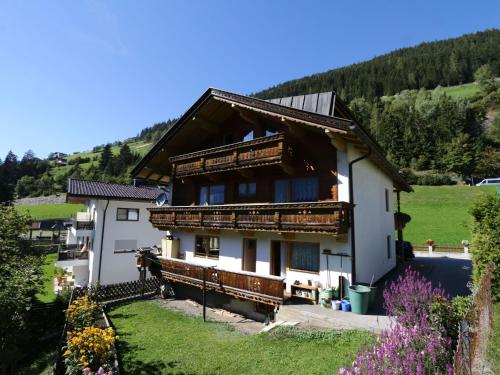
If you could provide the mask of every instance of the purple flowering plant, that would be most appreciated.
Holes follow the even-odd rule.
[[[452,341],[446,334],[446,329],[435,322],[441,321],[432,318],[433,304],[437,301],[447,301],[442,287],[434,288],[430,282],[417,272],[409,268],[397,280],[388,285],[384,291],[384,305],[389,315],[396,318],[391,330],[384,330],[371,346],[359,352],[351,368],[345,369],[340,369],[339,374],[345,375],[406,374],[410,375],[439,374],[452,374],[453,370],[451,365],[452,349]]]

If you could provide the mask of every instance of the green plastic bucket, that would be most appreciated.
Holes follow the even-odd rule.
[[[369,307],[371,307],[373,306],[376,299],[377,293],[377,286],[373,286],[373,285],[370,287],[370,284],[366,283],[360,283],[357,285],[362,285],[370,288],[369,305]]]
[[[351,305],[351,311],[356,314],[366,314],[368,310],[369,301],[370,297],[370,292],[371,292],[370,288],[362,285],[350,285],[349,288],[349,298]]]

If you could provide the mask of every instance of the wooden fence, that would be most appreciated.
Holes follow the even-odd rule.
[[[479,285],[476,292],[473,297],[473,302],[463,321],[461,322],[457,346],[453,362],[454,374],[459,375],[472,375],[485,373],[486,358],[488,343],[492,328],[493,305],[492,305],[491,282],[494,266],[490,264]]]
[[[69,306],[73,300],[82,296],[88,295],[93,299],[103,304],[104,314],[103,318],[107,326],[113,326],[106,314],[106,308],[115,304],[141,298],[146,298],[157,294],[162,283],[158,278],[154,277],[142,281],[140,280],[122,283],[112,284],[87,288],[74,288],[71,295],[68,305]],[[55,375],[61,375],[65,373],[65,368],[63,358],[63,346],[65,345],[68,326],[67,322],[65,322],[59,345],[59,351],[53,371]],[[115,364],[116,368],[113,374],[120,375],[117,353],[115,353]]]
[[[132,298],[143,297],[147,297],[153,295],[158,294],[161,282],[158,278],[153,277],[141,281],[139,280],[121,283],[104,285],[89,289],[89,293],[91,298],[99,302],[104,303],[127,300]],[[87,292],[83,289],[81,289],[76,293],[84,294]]]

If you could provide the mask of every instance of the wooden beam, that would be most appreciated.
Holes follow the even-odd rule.
[[[325,130],[326,135],[330,138],[330,141],[333,146],[338,150],[345,152],[347,152],[347,144],[345,140],[335,132],[329,131],[331,130]]]
[[[216,124],[200,116],[196,116],[191,119],[198,125],[199,129],[210,134],[216,134],[220,132],[219,126]]]
[[[245,168],[241,169],[238,169],[239,174],[245,178],[251,179],[252,178],[256,175],[255,174],[253,170]]]

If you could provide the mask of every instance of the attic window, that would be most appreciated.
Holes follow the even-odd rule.
[[[265,136],[272,136],[278,134],[278,132],[277,131],[267,130],[265,132]]]
[[[249,132],[244,136],[243,141],[249,141],[254,139],[254,132],[253,130]]]

